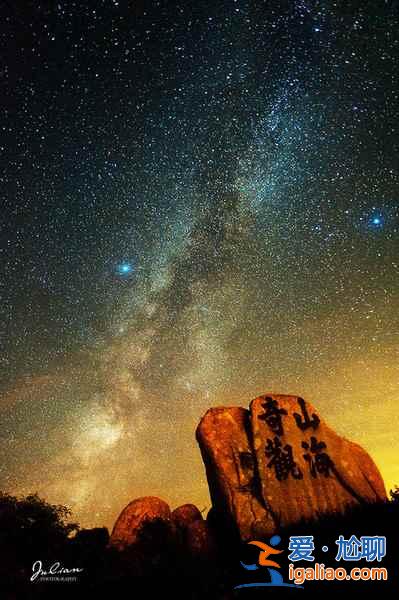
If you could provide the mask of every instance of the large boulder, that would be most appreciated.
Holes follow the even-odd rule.
[[[252,401],[249,411],[242,408],[216,408],[208,410],[197,428],[197,437],[205,465],[213,506],[218,515],[227,515],[239,532],[241,539],[246,540],[273,535],[278,528],[300,520],[315,518],[323,513],[338,512],[343,513],[349,505],[369,503],[387,499],[384,484],[376,466],[368,454],[358,445],[338,435],[321,419],[314,407],[299,397],[270,394],[266,394]]]

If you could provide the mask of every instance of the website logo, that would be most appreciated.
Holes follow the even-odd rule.
[[[290,536],[288,548],[288,582],[286,583],[281,574],[277,569],[281,568],[276,558],[285,551],[275,547],[281,542],[281,536],[275,535],[269,540],[269,544],[256,540],[248,542],[249,545],[256,546],[259,550],[257,563],[249,564],[240,561],[242,567],[247,571],[257,571],[263,567],[268,576],[267,581],[243,583],[234,587],[234,589],[253,587],[292,587],[303,589],[302,584],[306,581],[385,581],[389,578],[387,568],[382,566],[373,567],[361,565],[348,569],[342,566],[327,566],[323,563],[316,562],[313,553],[316,549],[313,535]],[[381,562],[386,555],[386,536],[360,536],[352,535],[347,539],[341,534],[335,542],[337,549],[334,562]],[[328,546],[323,545],[320,550],[325,553],[329,551]],[[296,567],[296,563],[307,563],[307,566]]]
[[[276,570],[281,568],[279,564],[276,561],[269,558],[271,556],[275,556],[280,554],[284,551],[275,548],[281,541],[280,536],[276,535],[269,540],[269,544],[259,541],[253,541],[249,542],[250,545],[257,546],[260,550],[257,563],[251,564],[246,564],[240,561],[242,567],[248,571],[255,571],[262,567],[265,567],[270,579],[269,581],[248,583],[237,585],[234,589],[253,587],[291,587],[303,589],[303,586],[285,582],[280,572]]]

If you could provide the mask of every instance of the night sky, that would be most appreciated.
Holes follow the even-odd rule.
[[[209,406],[244,405],[263,392],[300,394],[311,402],[337,431],[365,447],[375,459],[389,487],[399,482],[399,282],[399,84],[399,2],[392,0],[182,1],[98,0],[94,2],[9,0],[2,4],[0,26],[0,196],[0,453],[0,489],[17,494],[36,492],[49,501],[69,505],[84,526],[111,525],[124,504],[140,495],[159,495],[173,506],[192,501],[201,509],[210,506],[203,466],[194,437],[196,423]]]

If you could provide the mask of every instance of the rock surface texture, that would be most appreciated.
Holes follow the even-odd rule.
[[[244,539],[256,537],[264,531],[273,529],[275,524],[272,516],[265,506],[261,496],[260,488],[257,484],[256,461],[250,439],[250,419],[249,411],[239,407],[210,409],[202,419],[197,430],[197,436],[206,470],[212,504],[218,515],[228,515],[239,530]]]
[[[297,396],[266,394],[253,400],[248,410],[239,407],[210,409],[201,420],[196,433],[205,466],[213,507],[218,515],[223,516],[235,526],[243,541],[273,535],[279,527],[291,524],[303,518],[309,519],[328,512],[344,512],[347,507],[354,504],[371,503],[386,499],[385,487],[380,473],[370,456],[358,445],[338,435],[321,418],[313,406]]]

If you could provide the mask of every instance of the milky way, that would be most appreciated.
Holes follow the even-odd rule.
[[[399,5],[395,2],[302,1],[138,2],[105,0],[94,3],[6,3],[1,24],[1,225],[0,338],[2,490],[20,494],[36,491],[48,500],[70,506],[83,525],[110,525],[125,503],[141,495],[160,495],[173,506],[187,501],[210,507],[205,477],[194,435],[196,423],[207,408],[222,404],[247,405],[252,398],[267,391],[298,394],[310,400],[338,432],[361,443],[375,458],[389,487],[398,482],[399,319],[398,254]]]

